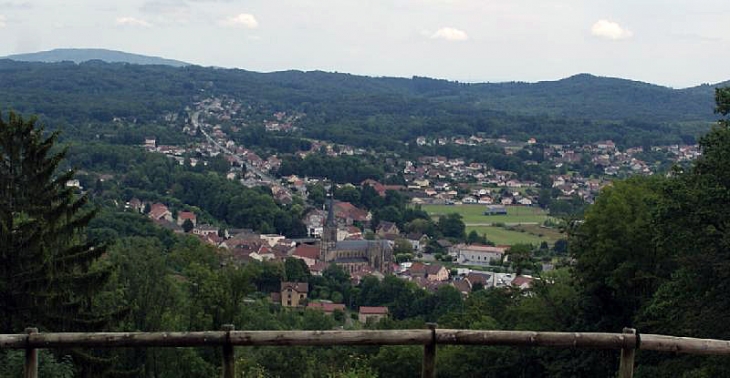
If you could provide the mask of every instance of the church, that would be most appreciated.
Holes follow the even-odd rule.
[[[387,274],[392,273],[393,250],[392,246],[388,240],[349,240],[337,241],[337,223],[335,219],[333,201],[331,198],[328,204],[328,214],[323,229],[320,247],[320,260],[328,264],[333,263],[341,267],[348,272],[353,273],[365,270],[371,270],[378,271],[383,274]]]

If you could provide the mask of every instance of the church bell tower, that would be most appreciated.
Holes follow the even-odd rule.
[[[337,223],[334,214],[334,202],[333,198],[334,186],[334,182],[328,194],[327,209],[328,210],[327,217],[323,226],[323,230],[320,248],[320,261],[327,262],[332,259],[328,256],[329,252],[334,250],[337,242]]]

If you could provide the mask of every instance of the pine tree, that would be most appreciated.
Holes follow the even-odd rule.
[[[11,112],[6,120],[0,115],[0,333],[17,333],[30,326],[37,327],[42,331],[90,331],[103,329],[110,317],[94,309],[92,300],[108,278],[109,270],[91,266],[105,252],[103,247],[85,241],[84,229],[95,213],[88,204],[88,196],[76,196],[73,189],[65,184],[74,177],[74,171],[60,171],[59,166],[66,154],[66,149],[56,148],[57,133],[46,134],[35,118],[27,120]]]

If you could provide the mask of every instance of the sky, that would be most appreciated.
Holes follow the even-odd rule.
[[[308,0],[0,0],[0,56],[62,48],[103,48],[180,60],[199,65],[236,68],[264,72],[294,69],[332,71],[374,76],[425,76],[467,82],[539,81],[560,79],[580,73],[631,79],[678,88],[730,80],[730,0]]]

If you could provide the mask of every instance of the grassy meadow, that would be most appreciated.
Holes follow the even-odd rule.
[[[508,214],[504,215],[493,215],[487,216],[483,214],[486,209],[486,205],[478,205],[422,205],[422,209],[429,213],[432,217],[436,217],[451,213],[458,213],[462,215],[463,221],[467,224],[490,225],[493,223],[504,223],[508,224],[519,223],[535,223],[542,224],[548,217],[547,212],[539,207],[511,206],[506,206]]]
[[[508,214],[487,216],[482,214],[486,209],[486,205],[423,205],[422,208],[434,218],[451,213],[458,213],[462,216],[465,223],[467,233],[473,230],[480,234],[486,234],[488,239],[496,244],[503,245],[509,245],[524,243],[538,245],[544,241],[551,245],[557,240],[566,236],[554,229],[540,227],[549,217],[546,211],[537,207],[507,206]],[[496,223],[503,223],[508,227],[499,227],[492,225]]]

